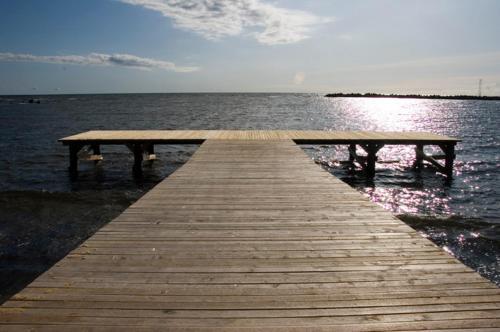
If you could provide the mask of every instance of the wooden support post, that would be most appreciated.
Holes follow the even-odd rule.
[[[70,160],[69,167],[69,172],[71,177],[75,177],[78,173],[78,153],[81,149],[84,146],[78,143],[72,143],[74,144],[69,144],[69,162]]]
[[[142,144],[138,143],[134,143],[132,146],[132,151],[134,156],[133,173],[136,176],[141,176],[142,174],[143,149]]]
[[[455,143],[450,143],[448,144],[444,144],[440,145],[440,147],[443,151],[445,154],[445,160],[444,171],[445,175],[449,177],[450,179],[453,175],[453,167],[455,156],[456,158],[455,151]]]
[[[374,177],[375,173],[375,166],[377,158],[376,155],[376,151],[370,148],[367,155],[366,166],[366,172],[369,178],[370,177]]]
[[[368,177],[373,177],[375,174],[375,166],[377,159],[376,153],[385,145],[383,144],[369,143],[367,144],[362,144],[361,146],[366,152],[367,153],[365,170]]]
[[[451,178],[453,174],[453,164],[455,157],[455,143],[441,144],[439,145],[441,149],[445,154],[444,156],[440,155],[436,155],[432,156],[424,154],[423,145],[417,145],[416,150],[416,160],[414,166],[415,169],[421,169],[424,160],[428,162],[434,166],[438,172],[444,173],[447,177]],[[445,164],[443,165],[437,161],[439,159],[445,159]]]
[[[419,171],[422,169],[423,165],[424,155],[425,155],[424,150],[424,145],[422,144],[417,144],[415,149],[416,157],[413,167],[414,169]]]
[[[349,162],[354,163],[354,162],[356,159],[356,144],[350,144],[348,148],[349,154]]]

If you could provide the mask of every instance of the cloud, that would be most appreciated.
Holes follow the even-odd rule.
[[[303,83],[305,79],[305,73],[301,72],[297,72],[294,77],[293,82],[294,84],[299,85]]]
[[[172,19],[176,27],[195,32],[210,40],[216,40],[226,36],[236,36],[242,34],[247,29],[251,29],[248,33],[261,43],[269,45],[294,43],[308,38],[312,28],[316,25],[332,21],[332,18],[323,18],[303,11],[287,9],[264,3],[259,0],[130,0],[117,0],[124,3],[143,7],[160,13],[164,16]]]
[[[111,54],[92,53],[88,55],[54,55],[44,56],[28,54],[0,53],[0,61],[23,62],[29,62],[78,65],[101,66],[118,66],[146,70],[159,69],[177,72],[192,72],[198,70],[198,67],[184,67],[178,66],[171,62],[140,57],[127,54]]]

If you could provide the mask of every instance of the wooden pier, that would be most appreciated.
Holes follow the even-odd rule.
[[[154,146],[160,144],[202,144],[206,139],[217,140],[276,140],[289,139],[299,144],[345,145],[349,146],[350,162],[356,161],[366,170],[366,174],[370,177],[375,176],[375,166],[377,159],[377,152],[386,145],[416,145],[415,169],[420,169],[424,160],[436,167],[438,171],[452,178],[453,164],[455,157],[455,146],[460,140],[445,136],[430,133],[414,132],[399,132],[327,131],[259,130],[248,131],[226,130],[131,130],[127,131],[90,131],[60,139],[62,143],[69,146],[70,163],[69,167],[70,173],[74,178],[77,174],[78,166],[78,153],[85,145],[94,153],[89,157],[93,160],[102,160],[100,145],[126,145],[134,155],[133,171],[135,175],[142,175],[142,163],[144,159],[155,160]],[[438,145],[445,154],[438,156],[429,156],[424,153],[425,145]],[[367,155],[358,155],[357,150],[358,145]],[[445,159],[444,164],[439,163],[436,159]]]
[[[410,331],[414,330],[451,331],[498,331],[500,327],[500,289],[420,235],[411,228],[315,164],[291,139],[265,140],[253,139],[206,139],[188,162],[27,287],[0,307],[0,331],[42,330],[95,331],[272,331]]]

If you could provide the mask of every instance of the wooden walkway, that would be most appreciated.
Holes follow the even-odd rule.
[[[133,170],[136,175],[141,175],[144,155],[151,160],[155,160],[154,146],[158,144],[202,144],[206,139],[215,140],[278,140],[289,139],[298,144],[343,144],[349,146],[350,162],[356,161],[365,169],[368,176],[374,176],[377,157],[377,152],[386,145],[415,145],[416,149],[415,169],[420,169],[424,160],[435,166],[437,170],[451,178],[453,171],[453,162],[455,158],[455,146],[460,140],[455,138],[424,132],[385,132],[363,131],[331,131],[297,130],[160,130],[110,130],[106,131],[90,131],[59,139],[62,143],[69,146],[70,158],[69,171],[74,178],[77,174],[78,164],[78,153],[86,144],[93,153],[91,160],[102,160],[100,145],[108,144],[122,144],[128,146],[134,155],[134,163]],[[445,155],[429,156],[424,153],[425,145],[438,145]],[[358,145],[365,152],[366,156],[358,155],[357,150]],[[436,159],[445,159],[444,164],[439,163]]]
[[[292,140],[207,140],[187,163],[26,288],[0,307],[0,331],[23,331],[27,329],[85,331],[159,330],[252,331],[272,330],[287,331],[372,331],[447,330],[499,331],[500,327],[500,290],[400,221],[318,166]]]

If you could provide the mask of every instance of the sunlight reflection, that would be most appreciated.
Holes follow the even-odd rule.
[[[387,98],[350,98],[348,102],[351,113],[357,113],[356,116],[370,123],[370,128],[365,129],[372,130],[401,131],[413,131],[418,130],[421,126],[422,120],[426,121],[431,110],[428,106],[425,100],[411,99]]]

